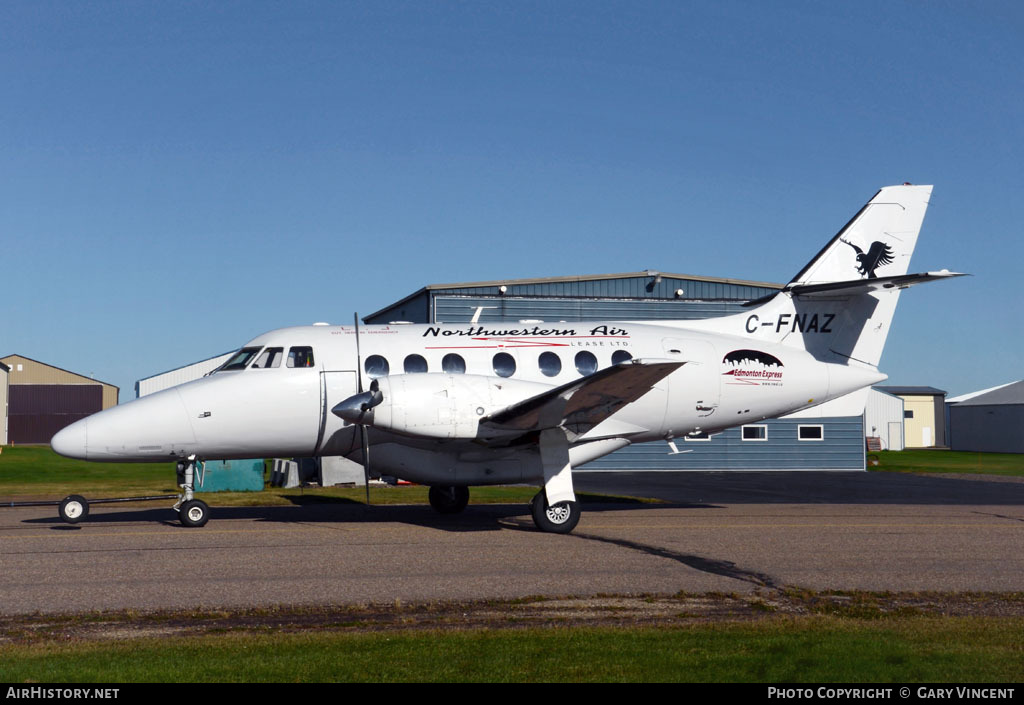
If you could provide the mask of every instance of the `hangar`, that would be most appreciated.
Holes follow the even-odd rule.
[[[415,323],[459,323],[562,322],[613,320],[642,321],[703,319],[741,312],[747,302],[777,293],[781,284],[689,275],[647,270],[629,273],[428,285],[364,318],[366,324]],[[676,445],[676,453],[666,442],[635,444],[585,465],[584,470],[858,470],[865,468],[864,417],[817,417],[812,410],[787,418],[767,420],[703,438],[687,438]]]
[[[1024,425],[1024,380],[950,399],[948,405],[950,446],[952,450],[981,452],[1024,453],[1024,437],[1020,432]]]
[[[2,376],[6,379],[7,423],[7,444],[47,444],[54,434],[68,425],[91,414],[116,405],[119,393],[118,387],[20,355],[12,354],[0,359],[0,363],[9,370]]]

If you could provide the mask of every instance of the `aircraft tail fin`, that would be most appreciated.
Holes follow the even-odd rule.
[[[779,293],[748,304],[748,312],[723,319],[715,328],[722,332],[735,332],[752,339],[803,348],[819,359],[846,364],[878,366],[901,290],[913,285],[962,275],[947,271],[907,274],[933,187],[906,185],[882,188]]]
[[[887,276],[905,275],[908,271],[910,259],[914,250],[933,187],[906,185],[882,188],[789,283],[789,287],[862,279],[874,279],[880,274]]]

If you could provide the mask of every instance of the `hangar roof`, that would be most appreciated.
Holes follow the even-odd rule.
[[[115,385],[36,360],[23,355],[11,354],[0,358],[0,364],[5,360],[9,371],[13,361],[20,360],[39,367],[25,383],[40,384],[97,384],[117,390],[120,388]]]
[[[1009,405],[1024,404],[1024,380],[1013,383],[1007,384],[985,393],[970,397],[969,399],[957,403],[956,406],[974,406]]]
[[[639,298],[674,300],[677,288],[685,289],[685,299],[712,299],[749,300],[772,294],[784,287],[780,284],[737,279],[680,274],[653,270],[644,270],[639,272],[498,280],[427,285],[375,312],[363,317],[363,321],[369,321],[418,298],[436,294],[543,297],[595,297],[625,299]],[[505,287],[507,291],[500,291],[499,287]]]
[[[941,396],[945,396],[948,392],[929,386],[875,386],[874,388],[893,395],[906,396],[904,395]]]

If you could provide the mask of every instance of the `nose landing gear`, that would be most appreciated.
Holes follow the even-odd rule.
[[[203,469],[202,463],[196,460],[196,456],[192,455],[185,461],[178,463],[177,468],[179,485],[183,491],[173,509],[177,511],[182,525],[186,527],[203,527],[209,519],[209,506],[201,500],[194,498],[194,479],[197,468],[201,478]]]

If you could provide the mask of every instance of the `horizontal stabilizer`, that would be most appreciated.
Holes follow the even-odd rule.
[[[789,285],[783,290],[799,297],[845,297],[878,291],[897,289],[904,289],[917,284],[957,277],[967,275],[963,273],[958,273],[941,270],[942,271],[891,276],[815,284],[801,284]]]
[[[628,404],[642,397],[656,384],[685,363],[672,361],[646,362],[642,360],[635,360],[601,370],[594,374],[547,391],[484,417],[480,422],[480,437],[504,436],[561,427],[579,435],[589,430]]]

